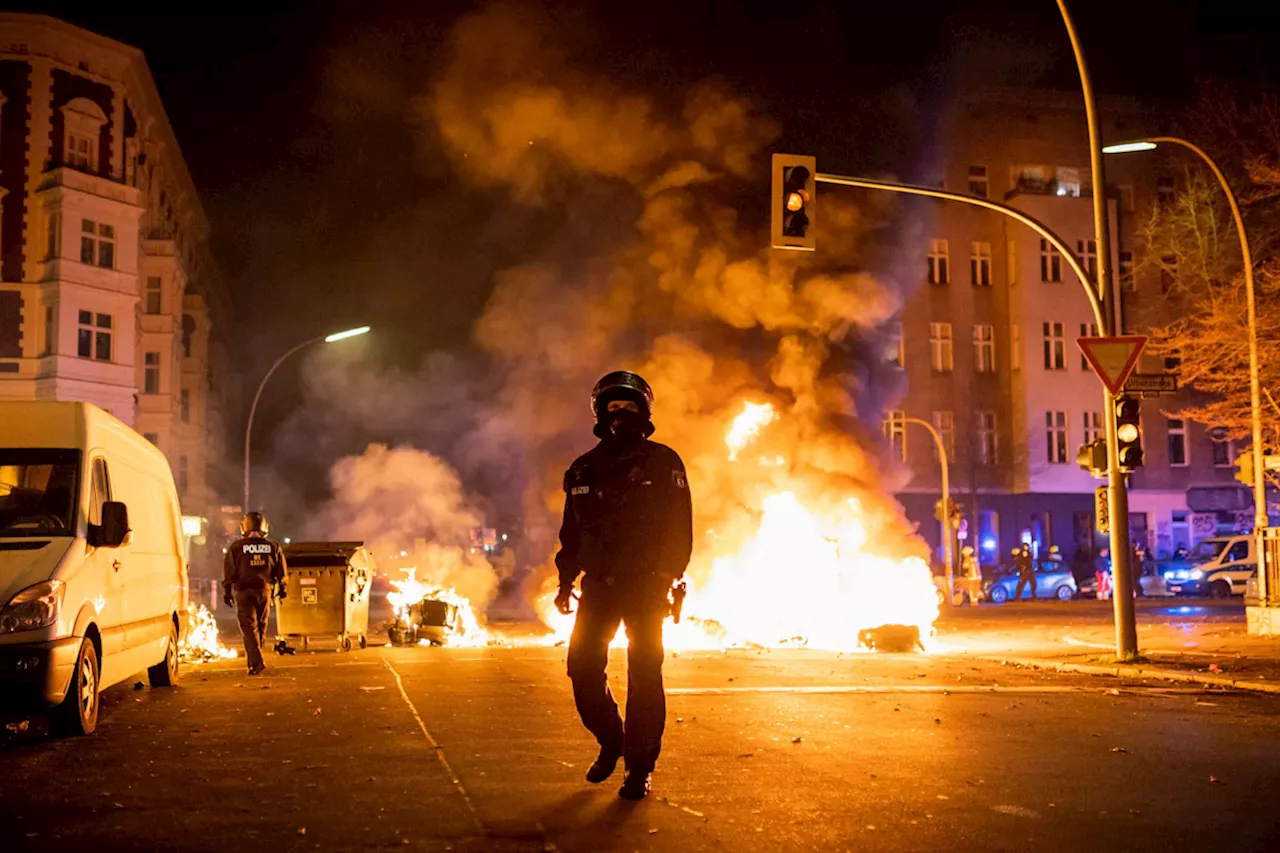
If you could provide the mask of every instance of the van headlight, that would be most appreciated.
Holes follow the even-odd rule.
[[[39,629],[50,626],[57,621],[61,608],[64,585],[61,581],[54,580],[40,583],[30,587],[16,594],[0,612],[0,633],[9,633]]]
[[[1193,580],[1201,580],[1204,576],[1204,572],[1200,570],[1194,570],[1189,573],[1189,578]]]

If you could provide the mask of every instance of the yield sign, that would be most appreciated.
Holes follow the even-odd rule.
[[[1146,336],[1122,336],[1120,337],[1080,337],[1077,341],[1083,354],[1103,383],[1113,395],[1120,393],[1126,380],[1134,368],[1147,340]]]

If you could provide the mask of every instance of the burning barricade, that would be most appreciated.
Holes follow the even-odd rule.
[[[387,600],[393,606],[394,620],[388,632],[391,644],[399,646],[420,645],[445,646],[479,646],[489,643],[488,633],[481,627],[470,602],[452,589],[422,583],[416,579],[416,568],[408,568],[406,579],[390,581],[393,590],[387,594]]]
[[[236,658],[238,652],[221,644],[219,640],[217,623],[215,617],[203,604],[190,604],[187,609],[188,624],[186,634],[179,648],[180,660],[185,663],[203,663]]]

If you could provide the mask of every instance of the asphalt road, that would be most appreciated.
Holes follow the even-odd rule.
[[[596,788],[581,779],[595,748],[574,716],[561,648],[394,649],[378,647],[345,655],[323,650],[271,660],[267,678],[247,679],[236,662],[190,667],[177,690],[114,688],[105,696],[99,731],[91,739],[52,741],[41,737],[38,722],[0,748],[0,850],[346,851],[351,850],[515,851],[1080,850],[1280,850],[1276,802],[1280,801],[1280,702],[1273,698],[1024,671],[950,655],[841,655],[799,651],[683,654],[668,661],[669,730],[650,800],[633,805],[615,797],[617,778]]]

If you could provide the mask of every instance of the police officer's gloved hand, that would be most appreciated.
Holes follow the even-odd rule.
[[[277,598],[281,600],[287,598],[287,592],[284,584],[279,584],[277,588]]]
[[[234,607],[235,605],[233,594],[233,592],[229,589],[224,592],[223,600],[225,604],[229,607]]]
[[[572,585],[560,587],[554,603],[556,608],[561,614],[568,615],[572,612],[571,605],[573,590]]]

